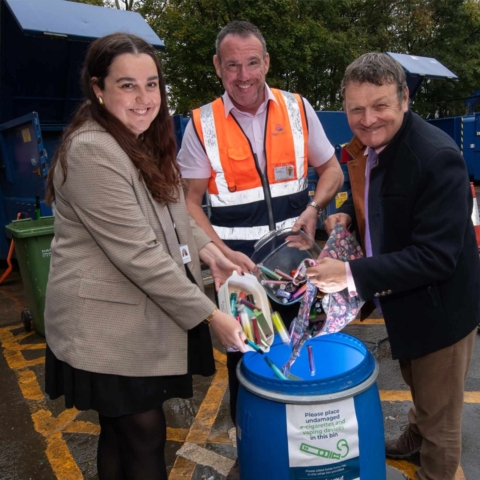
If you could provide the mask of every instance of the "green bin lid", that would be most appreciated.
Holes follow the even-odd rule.
[[[11,233],[14,238],[23,238],[46,235],[54,235],[54,216],[45,216],[35,221],[31,218],[16,220],[5,227]]]

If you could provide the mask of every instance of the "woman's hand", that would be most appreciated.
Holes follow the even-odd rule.
[[[225,256],[232,262],[240,267],[243,272],[249,273],[253,271],[256,267],[255,263],[251,261],[249,257],[244,254],[240,252],[229,249],[230,250],[225,252]]]
[[[206,263],[209,267],[214,281],[216,290],[218,290],[232,274],[233,271],[237,271],[237,273],[242,274],[242,268],[238,265],[234,263],[225,256],[217,246],[212,243],[208,243],[205,247],[200,250],[199,255],[202,261]]]
[[[231,349],[235,349],[241,352],[245,352],[246,350],[245,341],[247,337],[238,321],[229,315],[217,310],[214,315],[210,323],[211,326],[220,342],[227,348]]]

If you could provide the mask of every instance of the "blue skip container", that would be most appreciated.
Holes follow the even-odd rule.
[[[385,440],[380,398],[376,381],[379,369],[377,362],[362,342],[349,335],[339,333],[318,337],[308,342],[290,372],[303,380],[281,380],[276,378],[264,359],[267,355],[280,369],[290,357],[291,347],[284,345],[277,334],[270,352],[264,355],[257,353],[246,353],[237,367],[237,374],[240,384],[237,408],[237,443],[240,474],[241,480],[309,480],[313,479],[332,480],[386,480]],[[307,353],[307,344],[312,346],[316,373],[312,376]]]

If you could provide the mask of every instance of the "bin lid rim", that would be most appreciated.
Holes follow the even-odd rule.
[[[287,404],[313,404],[328,403],[348,397],[357,396],[370,388],[377,380],[379,373],[379,365],[376,359],[373,359],[374,363],[373,370],[370,375],[360,383],[349,388],[337,391],[331,393],[319,394],[291,395],[280,392],[266,390],[254,384],[245,377],[242,369],[243,359],[241,359],[236,369],[237,376],[241,386],[253,394],[265,399]]]
[[[10,224],[5,226],[5,229],[11,233],[14,238],[23,238],[46,235],[54,235],[54,216],[46,216],[36,220],[30,218],[15,220]]]
[[[361,383],[372,374],[375,364],[375,360],[373,356],[366,346],[358,339],[350,335],[339,332],[334,334],[325,335],[309,340],[312,343],[335,343],[343,347],[353,348],[364,356],[357,364],[342,372],[320,378],[313,378],[307,379],[301,375],[305,379],[302,381],[293,381],[281,380],[274,377],[268,377],[255,371],[256,360],[252,358],[255,354],[250,357],[244,357],[242,364],[242,373],[244,378],[257,387],[276,394],[284,394],[293,396],[314,395],[324,395],[346,390],[352,388]],[[270,352],[274,352],[275,347],[284,348],[283,343],[279,341],[278,334]],[[317,366],[319,363],[320,359],[316,358]]]

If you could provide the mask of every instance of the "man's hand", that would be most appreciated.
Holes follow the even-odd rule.
[[[324,224],[326,232],[329,235],[337,223],[339,223],[343,226],[346,231],[351,224],[352,220],[348,214],[342,213],[337,213],[332,215],[331,215],[325,220]]]
[[[313,239],[315,238],[316,226],[318,221],[318,217],[316,209],[312,207],[307,207],[305,210],[300,216],[292,227],[292,231],[296,232],[301,229],[311,238]]]
[[[329,258],[319,259],[318,266],[307,268],[306,273],[312,283],[323,292],[328,293],[338,292],[347,288],[347,279],[345,262]]]

